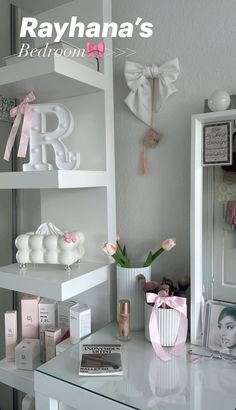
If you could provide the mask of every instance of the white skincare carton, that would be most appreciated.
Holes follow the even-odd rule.
[[[28,295],[24,295],[21,300],[21,315],[22,335],[22,339],[30,338],[34,339],[38,339],[39,337],[39,314],[38,310],[39,308],[38,306],[40,298],[38,296]]]
[[[57,315],[58,319],[57,326],[61,329],[61,333],[62,337],[64,336],[67,331],[69,331],[70,325],[70,309],[74,304],[75,306],[76,302],[72,300],[65,300],[67,301],[62,301],[58,302],[57,309]]]
[[[44,363],[45,359],[45,331],[48,329],[52,328],[56,328],[56,301],[49,299],[45,298],[41,298],[43,299],[40,299],[39,308],[39,329],[40,333],[41,349],[41,359]]]
[[[40,361],[40,340],[38,339],[25,339],[17,345],[15,349],[15,357],[16,369],[28,370],[32,370],[34,369],[39,365]]]
[[[22,406],[21,410],[35,410],[35,400],[34,398],[29,396],[30,395],[26,395],[26,397],[25,395],[22,401]]]
[[[71,347],[72,347],[72,345],[70,339],[71,338],[68,338],[64,340],[56,345],[56,356],[57,356],[63,352]]]
[[[86,305],[80,306],[80,304],[79,303],[70,308],[70,340],[72,344],[76,344],[77,343],[83,338],[91,333],[91,309]]]
[[[4,316],[5,322],[5,345],[6,357],[7,361],[14,361],[15,359],[15,348],[17,344],[17,311],[13,310],[15,311],[9,311],[5,312]]]
[[[61,329],[47,329],[45,332],[45,344],[46,358],[46,362],[50,360],[54,357],[56,356],[56,346],[61,340]]]

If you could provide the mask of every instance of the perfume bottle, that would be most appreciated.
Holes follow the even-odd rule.
[[[119,340],[124,341],[128,341],[130,338],[130,301],[127,299],[123,299],[119,300]]]

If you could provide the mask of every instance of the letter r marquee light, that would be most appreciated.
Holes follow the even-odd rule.
[[[66,107],[61,104],[36,104],[31,106],[32,110],[30,132],[30,147],[29,152],[30,160],[28,164],[23,164],[23,171],[44,170],[50,170],[54,167],[47,162],[47,145],[51,145],[53,147],[55,158],[55,162],[58,169],[69,170],[78,169],[80,164],[80,153],[69,152],[66,146],[61,140],[69,136],[72,132],[74,128],[74,122],[72,114]],[[46,126],[46,117],[48,114],[52,114],[56,116],[58,120],[58,127],[52,131],[47,131]]]
[[[10,112],[11,117],[15,117],[14,122],[5,149],[4,159],[8,161],[13,147],[18,129],[20,125],[22,114],[24,117],[17,157],[25,158],[29,142],[29,163],[23,164],[23,171],[45,171],[53,169],[53,165],[47,162],[47,145],[51,145],[54,151],[56,168],[64,170],[71,170],[78,169],[80,165],[80,154],[76,152],[70,152],[62,141],[70,135],[74,128],[74,122],[72,114],[64,105],[56,103],[38,104],[29,105],[29,103],[35,100],[35,95],[31,92],[23,99],[19,105],[13,108]],[[51,131],[47,131],[47,115],[56,117],[58,121],[57,127]]]

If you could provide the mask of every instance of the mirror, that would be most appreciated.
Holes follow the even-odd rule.
[[[204,125],[230,121],[234,133],[235,130],[236,110],[226,110],[228,111],[206,113],[192,116],[191,186],[191,343],[198,343],[201,339],[203,327],[203,295],[205,299],[214,299],[232,302],[236,302],[236,277],[235,273],[236,259],[236,232],[226,221],[228,201],[236,200],[236,172],[235,175],[235,181],[229,178],[229,172],[219,164],[212,166],[202,167],[203,147],[203,135]]]

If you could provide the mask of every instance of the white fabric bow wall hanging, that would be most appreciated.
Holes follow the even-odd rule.
[[[146,134],[145,134],[143,142],[144,146],[142,150],[141,161],[141,172],[144,174],[148,173],[148,167],[145,158],[145,147],[150,147],[154,148],[160,140],[160,137],[157,131],[157,115],[160,109],[170,95],[178,91],[178,90],[174,84],[178,77],[180,72],[179,62],[177,58],[169,61],[160,66],[154,64],[149,66],[129,61],[126,61],[124,72],[127,84],[131,91],[125,100],[125,102],[135,116],[145,123],[150,127]]]

